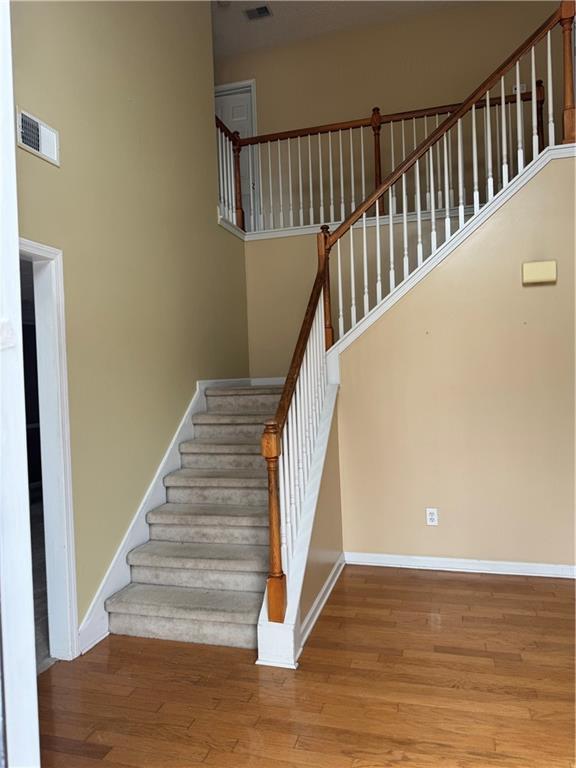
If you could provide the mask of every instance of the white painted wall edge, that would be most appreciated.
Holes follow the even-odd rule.
[[[126,561],[127,552],[149,540],[149,531],[146,519],[147,512],[166,502],[166,491],[162,480],[167,474],[180,468],[180,458],[179,447],[180,443],[193,438],[193,426],[191,418],[194,414],[206,408],[205,390],[214,386],[242,386],[259,385],[266,386],[283,384],[284,378],[274,378],[260,379],[242,378],[238,379],[198,380],[195,393],[186,409],[184,414],[151,482],[127,530],[85,615],[78,630],[79,638],[79,653],[85,653],[109,634],[108,623],[108,615],[104,607],[106,599],[130,582],[130,569]]]
[[[505,187],[496,194],[492,200],[488,203],[432,255],[428,258],[384,299],[368,313],[351,329],[331,347],[327,354],[328,368],[333,371],[335,367],[334,360],[400,299],[426,277],[429,273],[483,224],[515,194],[521,189],[550,162],[557,159],[576,158],[576,144],[566,144],[547,148]]]
[[[345,551],[344,556],[346,565],[360,565],[416,569],[421,569],[475,573],[482,573],[576,579],[576,566],[565,564],[552,564],[510,561],[499,561],[444,557],[397,555],[374,553],[353,552]]]
[[[287,576],[287,604],[284,624],[280,624],[268,621],[266,593],[265,593],[258,625],[258,664],[296,668],[298,657],[302,649],[302,624],[300,618],[300,601],[321,484],[328,447],[329,438],[337,400],[338,386],[329,383],[323,408],[303,506],[300,531],[295,544],[294,553]],[[310,611],[306,618],[306,628],[308,635],[320,613],[321,607],[316,612]],[[328,581],[322,588],[315,601],[325,601],[330,593],[333,583],[327,587]]]
[[[300,647],[298,653],[299,656],[309,635],[320,615],[346,563],[345,558],[345,554],[341,552],[323,586],[317,596],[308,613],[301,624],[300,635]]]

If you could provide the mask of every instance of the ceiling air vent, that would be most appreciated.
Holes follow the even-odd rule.
[[[17,142],[19,146],[41,157],[54,164],[59,166],[59,136],[58,132],[31,114],[23,111],[19,110],[17,114]]]
[[[245,13],[249,20],[255,20],[270,17],[272,13],[268,5],[262,5],[247,9],[246,8]]]

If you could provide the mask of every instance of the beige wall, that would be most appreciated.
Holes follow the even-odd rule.
[[[256,78],[258,132],[265,133],[368,116],[375,104],[387,113],[443,104],[463,99],[557,8],[557,2],[469,2],[456,7],[449,2],[444,9],[427,10],[423,2],[418,14],[393,23],[347,30],[283,46],[276,46],[222,59],[216,62],[216,82],[220,84],[252,78]]]
[[[339,454],[338,421],[336,409],[330,434],[316,513],[300,603],[300,615],[304,621],[314,601],[322,589],[334,566],[343,551]]]
[[[404,297],[341,356],[341,387],[339,401],[340,457],[344,546],[345,551],[553,563],[574,563],[574,258],[575,162],[558,159],[549,165],[413,290]],[[521,286],[521,262],[548,258],[558,260],[558,282],[555,286]],[[426,506],[439,507],[440,525],[436,529],[425,526]]]
[[[210,13],[208,3],[49,3],[17,3],[12,6],[16,98],[18,104],[60,130],[62,168],[57,168],[21,150],[17,153],[21,236],[63,248],[79,609],[83,616],[153,476],[200,378],[247,376],[245,273],[242,243],[216,225],[216,167],[213,124],[213,88]]]

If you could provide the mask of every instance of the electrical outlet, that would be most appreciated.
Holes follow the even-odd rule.
[[[439,522],[439,516],[437,508],[426,508],[426,522],[428,526],[438,526]]]

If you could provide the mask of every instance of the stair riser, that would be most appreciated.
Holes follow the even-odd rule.
[[[150,538],[154,540],[167,541],[201,543],[221,543],[266,545],[268,541],[268,527],[228,526],[168,525],[150,524]]]
[[[259,439],[263,433],[264,427],[264,419],[261,423],[235,424],[210,424],[200,423],[194,425],[194,433],[195,437],[203,439],[208,438],[227,439],[225,438],[248,438]]]
[[[279,401],[279,396],[275,395],[239,395],[213,396],[207,395],[207,407],[208,411],[216,413],[262,413],[267,416],[274,414],[277,408]]]
[[[181,466],[187,468],[194,468],[198,469],[202,468],[215,469],[262,469],[265,465],[265,459],[259,454],[221,454],[181,453]]]
[[[113,613],[110,617],[110,631],[115,634],[119,634],[143,637],[243,648],[257,648],[257,630],[255,625],[202,621],[133,615],[129,614]]]
[[[173,486],[167,488],[167,501],[177,503],[196,503],[242,505],[264,505],[267,501],[267,488],[244,488],[210,487],[201,486],[197,487]]]
[[[263,592],[266,585],[266,573],[201,570],[139,566],[131,566],[131,580],[138,583],[220,590]]]

